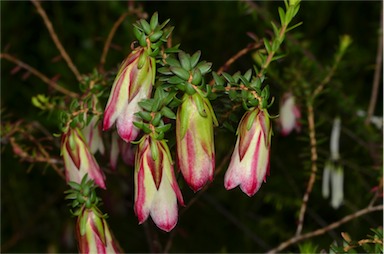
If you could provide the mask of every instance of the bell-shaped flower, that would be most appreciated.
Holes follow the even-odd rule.
[[[293,93],[285,93],[282,98],[280,105],[279,119],[278,119],[281,130],[281,135],[286,136],[291,133],[294,128],[298,133],[301,129],[300,120],[301,116],[301,112],[299,108],[296,104],[295,101],[295,97],[291,94]]]
[[[144,222],[150,215],[155,224],[161,229],[167,232],[171,231],[177,223],[178,217],[178,211],[177,200],[182,206],[184,203],[182,195],[175,177],[173,165],[169,149],[167,143],[163,140],[159,141],[154,139],[150,136],[146,134],[141,140],[137,148],[135,158],[135,172],[134,176],[135,186],[135,197],[134,210],[138,218],[140,224]]]
[[[335,161],[330,160],[326,162],[323,172],[322,185],[322,193],[324,198],[328,198],[331,191],[331,206],[335,209],[339,208],[343,202],[344,196],[343,186],[344,178],[344,171],[342,165]]]
[[[65,169],[65,173],[67,182],[74,181],[72,182],[80,183],[84,175],[88,173],[88,177],[94,180],[97,185],[105,190],[106,188],[104,181],[105,177],[92,153],[81,132],[78,128],[69,128],[67,132],[63,133],[61,143],[61,153],[63,157],[64,161]]]
[[[84,207],[81,212],[77,220],[76,227],[76,236],[78,244],[79,253],[121,253],[120,249],[118,245],[115,241],[106,221],[104,217],[101,213],[96,207],[90,208],[86,208]]]
[[[208,181],[212,181],[214,176],[215,160],[213,123],[217,126],[217,120],[209,100],[203,97],[199,93],[195,93],[192,95],[185,94],[182,103],[177,110],[176,127],[177,159],[179,168],[181,171],[186,182],[195,192],[201,189]]]
[[[156,69],[155,68],[155,59],[149,56],[146,49],[139,47],[130,53],[121,66],[113,84],[111,92],[105,109],[103,125],[103,130],[108,130],[116,122],[117,131],[120,137],[127,142],[135,140],[138,135],[140,130],[132,123],[139,120],[135,113],[141,110],[139,103],[142,99],[146,99],[150,97],[155,78]]]
[[[88,124],[82,130],[82,132],[86,140],[92,154],[94,154],[98,151],[102,154],[104,154],[105,150],[105,149],[102,137],[102,126],[97,117],[93,117]]]
[[[225,175],[224,184],[226,189],[228,190],[240,185],[241,190],[249,196],[253,196],[259,189],[261,187],[262,181],[266,182],[266,175],[269,174],[269,168],[270,164],[269,160],[270,154],[270,147],[272,131],[269,115],[265,109],[261,110],[257,108],[251,111],[247,111],[242,118],[239,124],[237,131],[238,136],[228,169]]]
[[[343,189],[344,175],[344,171],[342,166],[339,161],[340,159],[339,148],[341,125],[341,119],[338,117],[336,117],[333,122],[332,130],[331,134],[330,143],[330,148],[331,158],[326,163],[323,171],[322,186],[322,193],[324,198],[328,198],[332,190],[331,205],[334,209],[338,209],[343,202],[344,194]]]
[[[117,133],[113,132],[112,135],[111,139],[110,160],[110,165],[112,169],[112,170],[116,170],[119,156],[120,155],[124,163],[129,166],[133,166],[134,164],[135,151],[135,147],[133,144],[125,142],[125,141],[120,138],[117,134]]]

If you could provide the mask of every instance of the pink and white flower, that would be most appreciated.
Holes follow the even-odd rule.
[[[291,133],[294,128],[298,133],[301,129],[301,126],[299,121],[301,117],[301,112],[299,108],[296,104],[295,101],[295,97],[291,94],[293,93],[285,93],[282,98],[281,103],[279,115],[279,122],[281,130],[281,135],[286,136]]]
[[[272,131],[270,120],[268,113],[265,109],[261,110],[257,108],[251,111],[247,111],[242,118],[239,124],[237,132],[238,137],[224,181],[225,188],[228,190],[240,185],[241,190],[249,196],[253,196],[259,189],[263,181],[266,182],[266,176],[269,172],[270,162],[269,163],[270,153],[270,147]]]
[[[178,219],[178,210],[177,201],[184,206],[183,198],[174,174],[174,169],[169,149],[167,143],[163,140],[156,140],[147,134],[141,140],[136,151],[135,162],[135,172],[134,176],[135,186],[135,199],[134,210],[138,218],[140,224],[147,220],[148,216],[150,215],[155,224],[161,229],[167,232],[171,231],[176,226]]]
[[[120,155],[124,163],[129,166],[134,166],[135,152],[136,145],[135,147],[132,143],[128,143],[123,140],[118,136],[116,132],[113,132],[112,135],[111,139],[110,160],[110,165],[112,169],[112,170],[116,170],[118,161]]]
[[[61,146],[61,153],[63,157],[64,161],[65,169],[65,173],[67,182],[72,181],[80,184],[82,179],[84,175],[88,173],[88,178],[93,179],[98,186],[106,190],[106,187],[104,181],[105,177],[92,153],[81,132],[77,127],[73,129],[69,128],[67,132],[63,133],[62,137]]]
[[[187,183],[195,192],[203,188],[206,183],[213,180],[215,164],[214,137],[213,123],[218,124],[213,110],[209,100],[203,97],[198,93],[191,95],[185,94],[182,103],[178,109],[176,121],[176,133],[177,149],[178,165]]]
[[[126,59],[122,64],[113,84],[111,92],[105,109],[103,125],[103,130],[109,130],[116,121],[117,131],[120,137],[127,142],[135,140],[139,133],[140,130],[132,123],[140,120],[134,114],[142,109],[138,104],[142,99],[146,99],[150,97],[155,78],[155,59],[149,56],[146,49],[139,47],[130,53]]]

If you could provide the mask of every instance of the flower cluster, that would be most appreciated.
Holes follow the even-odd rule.
[[[105,217],[97,207],[98,200],[94,191],[97,186],[106,190],[105,177],[94,156],[97,151],[105,155],[102,131],[110,131],[109,162],[111,170],[116,170],[119,154],[125,163],[134,167],[134,210],[140,225],[150,217],[159,228],[167,232],[171,231],[176,225],[178,220],[178,205],[184,206],[184,201],[175,172],[176,167],[189,187],[196,193],[213,181],[215,174],[215,164],[214,127],[220,126],[215,111],[211,104],[211,100],[229,100],[244,107],[243,117],[237,124],[237,139],[228,169],[224,178],[224,185],[227,190],[240,186],[241,190],[249,196],[253,196],[260,188],[269,173],[272,126],[268,109],[271,105],[270,99],[269,86],[263,84],[265,71],[270,61],[278,58],[262,58],[260,71],[255,66],[255,76],[250,69],[242,76],[239,71],[233,75],[224,72],[220,75],[213,72],[212,84],[205,83],[205,76],[211,72],[212,63],[200,60],[202,52],[198,51],[191,55],[176,47],[164,47],[173,28],[166,26],[169,21],[159,24],[156,12],[148,23],[144,18],[134,24],[134,32],[137,42],[130,53],[122,63],[113,82],[101,121],[97,96],[104,93],[99,87],[94,88],[94,83],[84,90],[91,93],[81,98],[91,98],[89,102],[84,100],[65,127],[61,147],[68,184],[73,188],[67,198],[74,199],[72,207],[77,207],[77,236],[80,252],[117,252],[118,248],[109,229]],[[294,105],[293,97],[287,97],[282,108],[282,130],[287,134],[294,128],[299,128],[297,121],[300,113]],[[277,50],[283,38],[277,37],[272,43],[265,42],[267,52],[272,56]],[[166,132],[174,130],[175,136],[176,164],[173,160],[167,138],[174,137]],[[299,7],[295,4],[286,7],[292,12],[281,21],[286,27]],[[92,104],[92,110],[88,110],[84,105]],[[276,36],[281,36],[277,29]],[[86,114],[93,114],[90,119]]]

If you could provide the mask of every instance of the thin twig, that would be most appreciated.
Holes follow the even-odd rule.
[[[378,38],[378,45],[376,58],[376,62],[374,76],[372,89],[371,96],[366,118],[365,123],[367,125],[369,124],[375,108],[376,106],[378,94],[380,79],[380,74],[382,73],[382,69],[381,65],[383,56],[383,42],[382,25],[383,13],[381,10],[380,26],[380,30]]]
[[[59,85],[37,70],[29,65],[25,63],[13,56],[6,53],[0,53],[0,58],[3,58],[8,60],[27,70],[28,71],[39,78],[45,83],[52,87],[54,89],[60,92],[73,98],[79,97],[77,96],[79,95],[75,93],[70,91]]]
[[[383,210],[383,205],[377,205],[379,206],[369,207],[365,208],[354,213],[346,216],[340,220],[328,225],[328,226],[324,227],[308,233],[301,235],[292,237],[292,238],[282,243],[275,248],[269,251],[268,253],[276,253],[280,252],[290,246],[306,239],[321,235],[344,224],[349,221],[371,212],[382,210]]]
[[[317,157],[318,159],[316,146],[317,142],[316,139],[316,135],[314,115],[313,107],[311,103],[308,103],[307,108],[307,110],[308,116],[307,116],[309,132],[311,152],[311,173],[305,194],[304,193],[302,204],[300,210],[298,224],[296,232],[296,236],[300,235],[303,227],[304,219],[308,201],[309,199],[310,194],[312,191],[314,183],[316,178],[317,168]]]
[[[244,48],[239,51],[225,62],[225,64],[218,69],[217,74],[219,75],[223,72],[227,70],[231,65],[241,57],[245,55],[251,51],[256,49],[262,46],[262,42],[260,41],[261,42],[257,42],[249,44],[248,46]],[[210,85],[213,85],[215,81],[213,78],[210,82]]]
[[[106,62],[106,59],[110,45],[115,34],[117,29],[121,24],[127,16],[129,14],[126,12],[124,12],[114,24],[111,30],[110,31],[104,46],[102,54],[100,60],[100,71],[103,71],[105,62]]]
[[[218,69],[217,73],[219,75],[224,71],[225,71],[237,60],[241,57],[247,54],[251,51],[261,47],[263,44],[262,40],[258,42],[252,43],[247,46],[246,48],[242,49],[233,56],[227,60],[225,64]]]
[[[53,41],[57,48],[69,67],[76,77],[76,79],[80,82],[82,81],[82,77],[76,66],[73,63],[70,57],[62,45],[54,29],[52,24],[45,11],[41,6],[40,2],[36,0],[31,0],[34,5],[36,8],[40,16],[42,17],[45,24]]]

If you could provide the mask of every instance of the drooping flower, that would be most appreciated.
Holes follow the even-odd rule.
[[[93,117],[88,124],[82,130],[82,132],[86,140],[92,154],[94,154],[98,151],[102,154],[104,154],[105,150],[104,144],[102,138],[102,127],[100,122],[99,122],[97,117]]]
[[[323,171],[322,186],[322,194],[324,198],[328,198],[332,190],[331,205],[334,209],[338,209],[343,202],[344,194],[343,190],[344,174],[344,170],[342,166],[339,161],[340,157],[339,150],[340,132],[341,128],[341,121],[339,117],[336,117],[333,122],[332,132],[331,133],[330,146],[331,158],[326,163]]]
[[[123,140],[114,132],[115,133],[112,133],[111,141],[110,158],[110,163],[112,170],[116,170],[118,160],[119,156],[120,155],[123,161],[126,165],[133,166],[134,164],[135,151],[135,147],[132,143],[128,143]]]
[[[213,124],[217,125],[217,121],[213,110],[209,100],[203,97],[198,93],[191,95],[185,94],[182,103],[178,109],[176,121],[176,135],[177,147],[178,165],[187,183],[195,192],[199,190],[209,181],[213,180],[215,164],[214,137]]]
[[[61,153],[63,157],[64,161],[65,168],[65,172],[67,183],[71,181],[78,183],[80,183],[84,175],[88,173],[88,177],[94,180],[97,185],[105,190],[106,188],[104,181],[105,177],[92,153],[91,152],[81,132],[78,128],[69,128],[67,132],[63,133],[62,137],[61,146]]]
[[[299,108],[296,104],[295,101],[295,97],[291,94],[293,93],[285,93],[282,98],[280,107],[279,120],[279,124],[281,129],[281,133],[284,137],[291,133],[294,128],[298,133],[300,131],[301,127],[299,120],[300,120],[301,116],[301,112]]]
[[[155,224],[161,229],[167,232],[171,231],[176,225],[178,218],[178,209],[177,202],[184,206],[183,198],[174,174],[174,169],[169,149],[167,143],[163,140],[156,140],[147,134],[141,140],[137,148],[135,158],[135,199],[134,210],[138,218],[140,224],[144,222],[150,215]]]
[[[266,182],[266,175],[269,174],[269,168],[270,164],[269,160],[270,154],[270,147],[272,131],[270,120],[268,113],[265,109],[261,110],[257,108],[251,111],[247,111],[242,118],[239,124],[237,132],[238,136],[228,169],[225,175],[224,184],[227,190],[232,189],[239,185],[240,185],[241,190],[249,196],[253,196],[259,189],[263,181]]]
[[[84,206],[78,218],[76,225],[76,235],[78,243],[79,253],[121,253],[117,244],[116,244],[105,219],[99,210],[95,207],[91,208],[86,208]]]
[[[120,137],[127,142],[135,140],[138,135],[140,130],[132,123],[139,120],[138,117],[133,115],[141,109],[138,103],[142,100],[150,97],[155,78],[155,59],[149,56],[146,49],[139,47],[130,53],[126,59],[122,64],[116,77],[105,109],[103,125],[103,130],[109,130],[116,120],[117,131]]]

